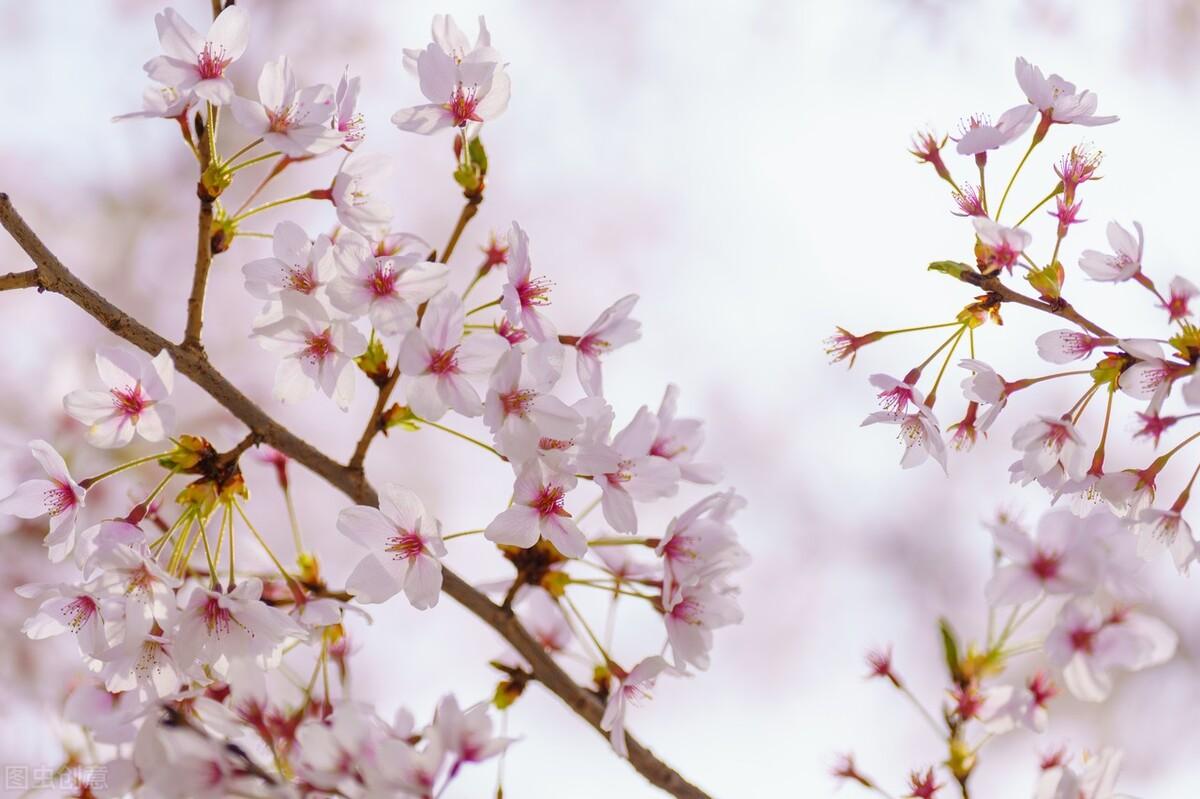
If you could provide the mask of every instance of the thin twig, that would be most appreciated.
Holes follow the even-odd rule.
[[[961,280],[981,288],[1002,302],[1012,302],[1046,312],[1067,320],[1095,335],[1112,338],[1113,334],[1081,315],[1064,298],[1052,303],[1024,295],[1004,285],[996,275],[987,276],[967,270],[958,275]]]

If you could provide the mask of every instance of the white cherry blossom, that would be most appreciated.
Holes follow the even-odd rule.
[[[135,434],[155,443],[165,438],[174,421],[174,410],[165,402],[174,388],[174,366],[170,355],[165,349],[152,359],[141,352],[127,347],[112,347],[99,350],[96,355],[96,365],[101,379],[106,387],[106,391],[76,390],[65,397],[63,403],[67,413],[81,423],[88,425],[87,439],[92,445],[103,448],[118,448],[130,444]]]
[[[155,57],[146,63],[144,69],[151,79],[181,91],[189,90],[202,99],[217,105],[228,105],[235,96],[233,85],[226,73],[229,66],[243,54],[248,43],[249,15],[241,6],[232,5],[225,8],[213,22],[206,36],[202,36],[171,7],[154,17],[159,39],[166,55]]]

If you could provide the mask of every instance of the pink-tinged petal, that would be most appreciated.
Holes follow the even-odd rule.
[[[577,351],[576,365],[578,378],[582,387],[587,395],[593,397],[603,396],[603,386],[600,360],[596,356]]]
[[[166,432],[169,426],[169,422],[173,417],[173,407],[156,403],[154,406],[145,409],[139,414],[135,427],[135,432],[147,441],[152,442],[162,441],[166,436]]]
[[[418,58],[418,73],[420,88],[425,97],[433,103],[445,103],[449,101],[458,83],[458,71],[455,59],[431,43]]]
[[[115,414],[100,420],[89,427],[86,433],[86,439],[90,444],[99,448],[110,449],[126,446],[132,441],[135,432],[134,425],[131,418],[123,414]]]
[[[391,118],[392,123],[402,130],[423,135],[429,135],[441,130],[452,127],[454,122],[453,115],[440,105],[428,104],[401,109],[395,112]]]
[[[379,334],[386,336],[393,336],[405,334],[415,328],[417,315],[414,308],[407,302],[394,295],[389,295],[376,298],[370,303],[368,311],[371,324]]]
[[[535,509],[524,505],[515,505],[500,513],[487,527],[484,534],[487,539],[495,543],[525,548],[534,547],[540,536],[538,525],[539,514]]]
[[[165,86],[172,86],[182,91],[187,90],[197,82],[199,78],[197,70],[193,63],[165,56],[158,56],[148,60],[142,67],[150,79]]]
[[[258,83],[259,100],[266,108],[278,111],[290,105],[296,93],[296,82],[288,58],[284,56],[276,60],[265,63],[262,68]]]
[[[244,53],[247,46],[250,22],[250,16],[244,9],[235,5],[226,7],[218,16],[210,28],[207,40],[225,51],[223,55],[231,61],[237,60]]]
[[[30,442],[29,447],[33,456],[43,468],[52,480],[61,484],[69,484],[74,485],[64,460],[59,454],[48,442],[39,439]]]
[[[215,105],[222,106],[230,104],[236,95],[232,83],[229,79],[223,77],[219,78],[198,81],[192,88],[195,95],[201,99],[211,102]]]
[[[424,506],[417,494],[408,488],[391,483],[384,485],[382,496],[384,513],[400,528],[411,532],[415,530],[418,522],[424,518],[426,514]]]
[[[617,532],[628,533],[636,533],[638,528],[638,522],[633,499],[625,489],[615,485],[607,484],[602,486],[602,508],[605,518]]]
[[[175,371],[173,361],[167,350],[163,350],[151,359],[151,370],[147,370],[143,376],[143,385],[152,400],[160,400],[173,393]],[[154,382],[157,377],[157,386]]]
[[[110,388],[127,388],[138,383],[144,371],[145,359],[141,353],[124,347],[106,347],[97,351],[95,359],[97,370],[104,384]]]
[[[659,656],[651,656],[642,661],[633,668],[624,682],[630,686],[653,681],[664,671],[670,668],[669,662]]]
[[[1026,566],[1010,565],[999,566],[985,587],[985,596],[990,604],[996,606],[1007,606],[1019,604],[1035,598],[1041,593],[1041,583]]]
[[[1112,687],[1111,677],[1093,663],[1092,659],[1083,654],[1076,654],[1063,671],[1063,679],[1064,683],[1073,696],[1083,701],[1092,702],[1102,702],[1110,695]]]
[[[381,603],[388,600],[401,590],[401,584],[397,579],[372,553],[361,560],[347,579],[346,588],[359,602],[370,604]]]
[[[340,511],[337,521],[337,528],[341,533],[357,543],[374,551],[382,551],[386,540],[396,534],[395,525],[379,509],[367,506],[351,506]]]
[[[423,554],[413,559],[404,586],[405,593],[413,607],[422,610],[430,608],[436,605],[440,595],[442,583],[442,569],[440,563],[432,557]]]
[[[114,398],[111,393],[82,390],[77,390],[67,395],[63,401],[64,409],[71,417],[84,424],[91,425],[115,413]]]
[[[532,502],[539,496],[543,484],[541,467],[535,460],[521,467],[514,484],[513,495],[513,502],[520,504],[528,504]]]
[[[477,115],[485,121],[493,120],[502,114],[507,108],[511,94],[511,80],[505,71],[501,68],[493,75],[490,88],[485,95],[480,98],[475,110]]]
[[[316,387],[314,380],[304,372],[303,366],[298,359],[291,357],[284,357],[277,368],[273,390],[274,397],[279,401],[285,403],[296,403],[305,400],[312,394]]]
[[[419,376],[425,374],[432,360],[432,351],[421,330],[415,329],[408,332],[403,341],[398,356],[398,365],[402,374],[413,376]]]
[[[438,393],[442,400],[451,408],[461,415],[468,417],[480,416],[483,410],[482,402],[477,391],[463,375],[451,374],[441,375],[437,381]]]
[[[180,59],[195,62],[205,43],[204,38],[177,12],[172,8],[168,8],[155,16],[155,23],[160,44],[168,55]]]
[[[271,130],[271,122],[266,110],[262,104],[235,95],[231,100],[231,109],[236,122],[247,132],[256,136],[261,136]]]
[[[313,249],[313,245],[304,229],[294,222],[288,221],[282,221],[275,226],[272,236],[273,253],[276,258],[288,265],[299,266],[306,264]]]
[[[459,344],[462,339],[465,322],[465,309],[458,295],[450,291],[443,291],[430,300],[420,326],[430,347],[437,351],[446,351]]]
[[[404,389],[408,405],[416,415],[432,421],[436,421],[445,415],[447,408],[438,389],[439,380],[437,376],[430,374],[408,378],[404,381]]]
[[[59,486],[55,483],[48,480],[36,479],[19,484],[13,492],[0,500],[0,514],[11,515],[26,519],[38,518],[48,513],[47,495],[57,491]]]
[[[642,406],[628,425],[614,436],[612,444],[619,452],[631,455],[649,452],[654,442],[658,429],[658,419],[646,406]]]
[[[588,548],[586,538],[576,525],[574,521],[566,517],[552,515],[541,518],[540,524],[541,534],[546,538],[565,556],[571,558],[582,558],[586,553]]]

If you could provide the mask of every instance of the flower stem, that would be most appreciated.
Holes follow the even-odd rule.
[[[470,436],[453,429],[419,417],[414,417],[415,421],[443,431],[473,444],[490,452],[505,461],[507,459],[497,450],[489,445]]]
[[[464,205],[448,242],[441,254],[439,259],[440,263],[447,263],[457,244],[467,224],[477,213],[482,196],[474,198],[469,198]],[[470,149],[464,145],[463,150],[466,154]]]
[[[243,169],[257,164],[281,154],[279,151],[274,151],[243,162],[232,166],[227,167],[227,171],[232,174]]]
[[[1014,184],[1017,177],[1034,149],[1041,140],[1035,136],[1026,152],[1017,166],[1004,191],[998,208],[995,217],[995,221],[999,222],[999,218],[1011,189]]]
[[[462,531],[442,536],[442,540],[445,541],[476,534],[483,533],[484,529],[478,529],[476,530],[472,530]]]
[[[233,505],[247,526],[258,542],[275,566],[288,585],[294,585],[296,580],[288,573],[261,535],[253,525],[242,507],[240,502],[233,501]]]
[[[499,305],[502,299],[498,298],[494,300],[476,307],[466,312],[465,316],[470,316],[476,313],[498,305]]]
[[[240,213],[232,218],[231,222],[236,223],[248,217],[279,206],[290,203],[307,199],[314,199],[312,190],[300,194],[266,203],[246,211]]]
[[[160,453],[152,455],[145,456],[123,464],[91,477],[82,479],[79,484],[83,489],[88,489],[97,483],[106,478],[143,464],[157,460],[171,453]]]
[[[252,141],[240,149],[235,153],[225,160],[226,166],[230,165],[240,157],[264,141],[261,137]]]
[[[1040,208],[1063,191],[1063,185],[1060,181],[1054,190],[1047,195],[1032,208],[1019,220],[1015,223],[1014,227],[1018,227],[1026,221]]]

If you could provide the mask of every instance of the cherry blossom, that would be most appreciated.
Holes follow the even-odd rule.
[[[978,422],[978,430],[986,434],[1006,405],[1009,391],[1008,383],[989,365],[977,359],[965,359],[960,362],[959,366],[973,373],[961,383],[965,399],[988,407],[986,413]]]
[[[532,268],[529,251],[529,238],[523,229],[514,221],[508,237],[509,249],[507,264],[507,281],[502,291],[500,307],[504,310],[510,324],[521,328],[536,341],[541,342],[554,335],[552,328],[537,309],[548,305],[551,284],[544,277],[532,278]]]
[[[630,704],[637,704],[648,698],[656,680],[665,671],[671,670],[670,664],[662,657],[652,656],[641,661],[629,672],[621,677],[616,688],[609,693],[604,713],[600,723],[601,729],[610,732],[610,741],[615,751],[622,757],[629,757],[625,739],[625,715]]]
[[[986,715],[981,715],[986,730],[992,734],[1003,734],[1018,727],[1040,733],[1046,730],[1048,723],[1047,703],[1058,694],[1057,686],[1041,671],[1034,673],[1020,688],[1004,687],[1009,689],[1007,699],[997,707],[993,707]]]
[[[465,416],[479,416],[483,411],[482,400],[467,376],[487,374],[507,346],[503,339],[488,332],[476,332],[464,337],[465,313],[460,296],[449,291],[442,291],[430,300],[419,326],[409,331],[401,344],[398,364],[404,378],[402,382],[409,407],[422,418],[437,420],[445,414],[448,407]]]
[[[145,64],[144,69],[151,79],[179,90],[190,90],[198,97],[219,106],[229,104],[235,96],[233,84],[226,74],[228,67],[244,53],[248,42],[249,15],[241,6],[226,6],[213,22],[207,34],[203,37],[171,7],[156,15],[155,22],[160,43],[166,54],[152,59]]]
[[[331,320],[328,313],[318,301],[308,296],[288,294],[282,298],[282,318],[255,327],[253,334],[265,348],[283,355],[275,376],[274,397],[283,402],[298,402],[304,400],[318,387],[344,410],[348,408],[354,393],[355,370],[352,359],[362,353],[367,343],[365,337],[348,322],[341,320]]]
[[[1046,416],[1041,416],[1018,427],[1013,437],[1013,447],[1024,452],[1014,474],[1024,482],[1040,478],[1061,467],[1064,478],[1081,479],[1087,467],[1088,452],[1082,438],[1069,420]]]
[[[1119,120],[1117,116],[1095,116],[1098,103],[1096,95],[1088,91],[1077,92],[1075,85],[1054,74],[1046,78],[1040,69],[1019,56],[1015,64],[1016,77],[1031,106],[1030,111],[1041,112],[1046,125],[1051,123],[1076,124],[1087,126],[1107,125]]]
[[[14,515],[20,518],[31,519],[45,515],[49,517],[50,527],[45,540],[51,562],[60,562],[70,554],[75,545],[77,515],[85,503],[85,489],[73,480],[61,455],[48,442],[36,440],[29,443],[30,452],[46,472],[47,479],[35,479],[20,483],[12,493],[0,500],[0,514]]]
[[[579,413],[548,392],[553,380],[539,379],[532,374],[534,370],[522,368],[526,353],[514,347],[501,355],[491,376],[484,404],[483,420],[494,435],[497,449],[514,463],[522,463],[537,454],[539,442],[544,438],[562,441],[573,439],[584,422]]]
[[[361,602],[372,603],[384,602],[402,589],[414,608],[426,609],[437,604],[442,584],[441,565],[437,559],[446,555],[437,520],[429,515],[415,492],[394,484],[387,484],[381,495],[382,509],[359,505],[342,510],[338,517],[338,531],[370,550],[347,579],[347,590]]]
[[[23,623],[22,630],[30,639],[39,640],[70,632],[74,635],[82,653],[94,657],[100,655],[108,646],[100,597],[86,590],[67,584],[28,584],[17,587],[16,593],[25,598],[34,599],[40,603],[37,612]]]
[[[428,261],[423,255],[412,254],[377,257],[367,241],[351,231],[339,237],[333,254],[339,271],[329,288],[330,301],[335,308],[355,317],[367,315],[376,331],[385,336],[404,335],[416,325],[418,306],[431,298],[447,285],[448,271],[445,265]]]
[[[1082,271],[1094,280],[1106,282],[1121,282],[1132,278],[1140,272],[1144,246],[1144,236],[1142,226],[1136,220],[1133,224],[1137,234],[1137,239],[1117,222],[1113,221],[1107,227],[1107,238],[1114,253],[1108,254],[1089,249],[1083,251],[1079,260],[1079,266]]]
[[[148,441],[162,441],[175,420],[173,409],[164,402],[174,390],[174,368],[171,356],[164,350],[152,359],[140,352],[126,348],[103,348],[96,353],[96,366],[102,381],[107,387],[106,391],[77,390],[67,395],[63,402],[66,413],[87,426],[87,440],[96,447],[117,448],[128,445],[136,434]]]
[[[1075,517],[1066,511],[1048,513],[1040,520],[1036,539],[1031,538],[1027,532],[1013,522],[994,524],[991,528],[997,549],[1008,562],[998,566],[985,588],[985,595],[992,605],[1015,605],[1035,599],[1042,592],[1049,594],[1082,594],[1090,590],[1097,580],[1097,566],[1093,555],[1094,543]]]
[[[431,29],[432,42],[445,53],[460,62],[465,60],[480,61],[501,61],[499,54],[492,49],[490,33],[482,15],[478,17],[479,30],[473,46],[465,34],[459,27],[451,15],[434,14]],[[414,75],[418,74],[418,59],[423,51],[419,49],[403,48],[403,61],[405,69]]]
[[[889,411],[881,411],[870,414],[863,422],[862,426],[877,424],[894,424],[899,426],[900,430],[898,437],[906,447],[900,463],[903,468],[911,468],[919,465],[931,457],[947,472],[946,449],[936,418],[931,411],[922,405],[917,412],[907,414]]]
[[[1063,364],[1089,357],[1095,348],[1104,344],[1102,340],[1079,331],[1064,329],[1059,329],[1046,332],[1038,336],[1035,342],[1041,359],[1057,364]]]
[[[1161,307],[1168,312],[1170,322],[1176,322],[1192,315],[1190,307],[1190,301],[1200,294],[1200,288],[1187,279],[1181,276],[1175,276],[1169,285],[1168,296]]]
[[[1116,783],[1123,757],[1122,752],[1106,747],[1093,757],[1085,757],[1085,767],[1079,772],[1063,763],[1056,763],[1042,771],[1034,799],[1121,799],[1116,792]]]
[[[618,532],[635,533],[639,530],[634,501],[649,501],[673,495],[678,490],[679,468],[665,458],[648,454],[657,431],[656,418],[644,405],[628,425],[607,442],[607,429],[599,439],[582,444],[576,467],[581,474],[592,476],[602,492],[601,507],[606,520]]]
[[[243,266],[246,290],[254,298],[277,302],[284,293],[291,292],[298,294],[320,297],[336,273],[333,241],[323,233],[313,242],[300,226],[290,221],[283,221],[276,225],[272,237],[273,257],[254,260]]]
[[[489,48],[480,48],[465,54],[461,61],[432,42],[416,59],[418,77],[421,90],[430,103],[402,109],[394,113],[391,120],[401,130],[427,135],[452,127],[462,128],[471,123],[481,123],[495,119],[507,108],[511,89],[510,81],[501,64],[493,60],[495,53]]]
[[[173,654],[177,663],[190,665],[196,663],[211,665],[223,657],[230,662],[238,659],[269,655],[288,638],[305,639],[306,632],[284,612],[261,601],[263,583],[256,577],[242,579],[229,593],[195,586],[186,600],[172,633],[174,644]]]
[[[712,484],[721,481],[722,469],[718,464],[702,462],[698,463],[694,461],[704,441],[704,424],[700,419],[677,418],[677,408],[679,392],[678,386],[671,384],[666,388],[657,413],[657,429],[648,454],[665,458],[676,465],[683,480],[703,484]]]
[[[701,500],[670,521],[654,552],[663,559],[662,596],[663,608],[671,609],[682,600],[682,588],[709,584],[720,585],[723,579],[733,571],[746,567],[749,563],[749,554],[739,545],[737,533],[728,521],[746,503],[743,498],[731,490],[710,495]]]
[[[488,705],[481,702],[462,711],[453,695],[447,695],[439,701],[432,727],[444,751],[454,757],[450,773],[451,778],[462,764],[482,762],[503,752],[509,745],[512,739],[494,736],[492,722],[488,714]]]
[[[666,613],[664,619],[675,668],[684,671],[689,664],[706,671],[711,661],[710,654],[713,643],[713,629],[740,623],[744,616],[733,592],[719,592],[708,586],[681,586],[678,601]]]
[[[522,466],[514,484],[512,506],[498,515],[486,528],[485,537],[495,543],[527,548],[534,546],[541,537],[548,540],[566,557],[581,558],[587,551],[587,540],[563,506],[567,493],[575,487],[577,481],[573,475],[547,471],[538,460],[534,459]]]
[[[577,371],[581,386],[589,396],[603,396],[603,390],[600,358],[611,351],[640,339],[640,322],[628,318],[638,299],[637,295],[627,295],[616,302],[602,313],[575,342]]]
[[[1162,510],[1151,508],[1144,508],[1134,518],[1134,529],[1138,537],[1138,555],[1147,560],[1160,550],[1165,549],[1170,553],[1178,570],[1182,573],[1186,573],[1191,563],[1198,558],[1197,545],[1191,527],[1177,509]]]
[[[1026,131],[1036,115],[1029,105],[1022,105],[1007,110],[998,119],[994,125],[987,121],[972,118],[957,142],[956,149],[958,153],[965,155],[975,155],[996,149],[1017,139]]]
[[[259,101],[255,102],[241,97],[232,97],[232,109],[235,119],[248,133],[261,138],[271,147],[292,158],[323,154],[343,143],[343,136],[329,126],[329,121],[335,110],[333,91],[328,85],[322,84],[299,89],[287,56],[264,65],[258,83]]]
[[[976,250],[982,274],[993,274],[1005,268],[1010,274],[1019,257],[1032,243],[1032,235],[1020,228],[1012,228],[1001,225],[986,217],[972,217],[972,222],[982,247]]]
[[[335,111],[331,121],[332,129],[341,135],[342,144],[350,150],[357,146],[365,137],[365,121],[362,113],[357,111],[358,98],[361,88],[361,77],[351,77],[347,66],[336,89],[334,97]]]
[[[184,118],[196,101],[194,94],[189,90],[181,91],[175,86],[148,86],[143,93],[143,110],[113,116],[113,121],[144,118],[156,118],[175,119]]]
[[[391,206],[379,196],[383,180],[391,170],[391,160],[382,154],[368,154],[357,151],[345,159],[334,179],[329,192],[329,198],[335,206],[338,221],[351,230],[370,239],[381,238],[390,226],[393,212]]]

